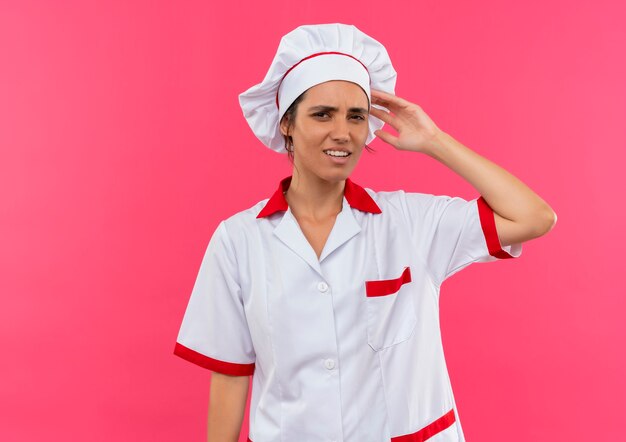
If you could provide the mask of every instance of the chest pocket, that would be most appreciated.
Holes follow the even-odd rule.
[[[410,284],[411,280],[410,267],[405,267],[396,278],[381,280],[369,280],[365,282],[368,343],[373,350],[378,351],[408,340],[411,336],[416,326],[417,320],[414,307],[413,295]]]

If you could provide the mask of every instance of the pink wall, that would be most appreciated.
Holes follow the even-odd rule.
[[[626,296],[621,256],[624,247],[626,114],[625,10],[619,1],[569,2],[434,1],[401,3],[315,1],[223,2],[75,1],[3,1],[0,5],[0,329],[2,356],[0,372],[0,440],[174,441],[204,440],[210,373],[172,355],[173,346],[206,243],[218,221],[271,195],[279,179],[291,172],[287,160],[263,147],[253,136],[241,114],[236,95],[262,79],[282,35],[303,23],[351,22],[386,45],[399,74],[396,93],[421,105],[443,130],[516,175],[543,197],[559,215],[556,228],[546,236],[526,244],[521,259],[471,266],[444,284],[441,304],[444,345],[463,428],[469,441],[621,440],[626,398],[624,345]],[[353,177],[358,183],[377,190],[399,189],[472,198],[477,194],[465,181],[428,157],[396,150],[376,139],[376,156],[365,153]]]

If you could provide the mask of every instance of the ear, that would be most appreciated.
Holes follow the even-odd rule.
[[[288,132],[288,126],[289,120],[288,122],[289,117],[288,116],[284,116],[281,120],[280,124],[279,125],[281,134],[285,135],[289,135]]]

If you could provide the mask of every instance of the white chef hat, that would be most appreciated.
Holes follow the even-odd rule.
[[[239,100],[244,116],[255,135],[268,147],[279,153],[286,153],[283,137],[279,128],[280,119],[297,97],[311,87],[330,80],[344,80],[356,83],[365,91],[371,104],[371,88],[394,94],[397,75],[384,46],[352,25],[334,24],[303,25],[288,33],[281,39],[277,52],[263,81],[239,95]],[[370,115],[369,120],[369,132],[366,143],[371,142],[375,138],[374,131],[383,127],[384,122]]]

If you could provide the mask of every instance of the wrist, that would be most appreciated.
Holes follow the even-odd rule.
[[[435,159],[439,159],[441,155],[450,141],[451,137],[443,131],[438,130],[431,138],[428,144],[427,143],[428,148],[423,152]]]

